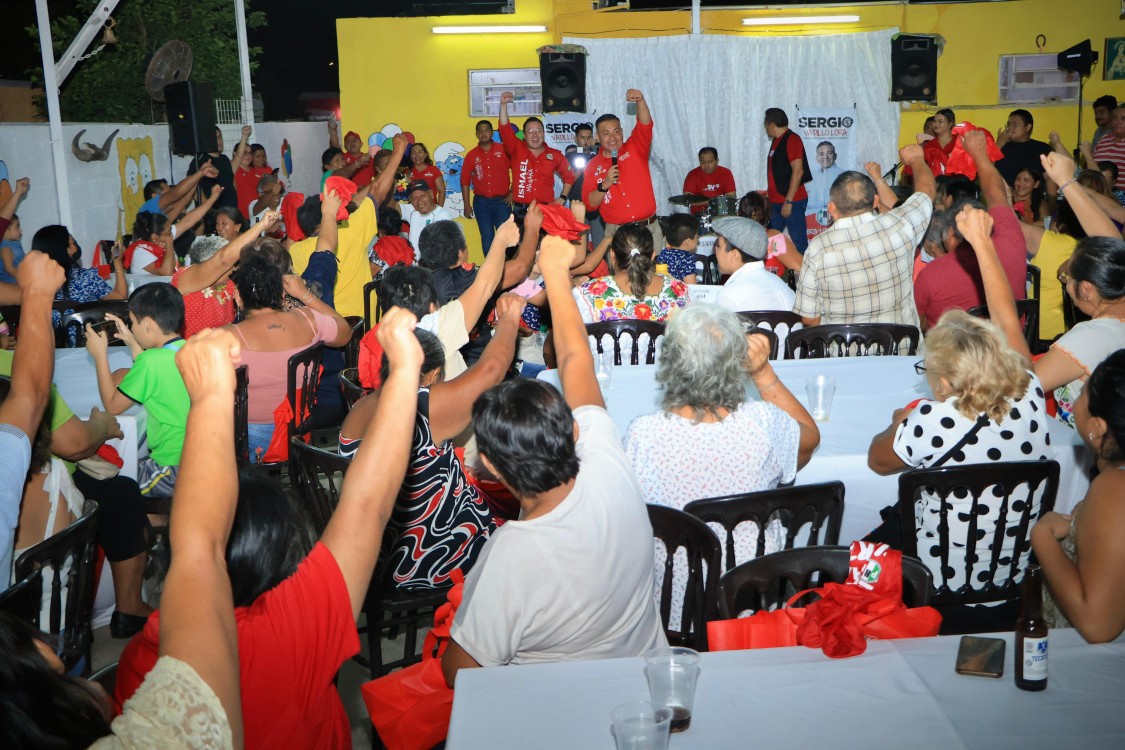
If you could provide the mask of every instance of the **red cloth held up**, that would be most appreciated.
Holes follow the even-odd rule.
[[[589,230],[589,226],[578,221],[569,208],[556,204],[542,204],[537,204],[543,214],[543,220],[542,229],[552,236],[557,236],[569,241],[577,241],[580,237],[581,233]]]
[[[290,192],[284,196],[280,207],[280,211],[282,219],[285,225],[288,238],[295,242],[305,239],[305,235],[299,225],[297,217],[297,209],[303,205],[305,198],[303,193]]]
[[[948,158],[946,166],[946,174],[962,174],[971,179],[975,179],[977,174],[976,166],[969,154],[965,152],[962,143],[962,138],[964,134],[974,130],[979,130],[984,133],[987,145],[987,152],[991,161],[995,162],[1003,158],[1003,153],[996,144],[991,132],[984,128],[977,127],[968,121],[954,125],[951,132],[956,140],[953,149]]]
[[[345,221],[348,217],[348,212],[346,207],[358,190],[354,182],[346,178],[335,176],[327,178],[324,191],[321,195],[326,195],[331,192],[335,192],[341,200],[341,204],[338,210],[336,217],[336,221]]]

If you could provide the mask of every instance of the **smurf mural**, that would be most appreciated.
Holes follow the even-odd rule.
[[[433,150],[432,157],[435,165],[441,170],[446,189],[446,200],[444,205],[459,216],[463,216],[463,198],[461,188],[461,177],[465,148],[461,143],[454,141],[445,141]],[[390,148],[393,137],[400,133],[407,137],[408,144],[413,145],[416,141],[414,134],[409,131],[405,131],[396,123],[388,123],[378,131],[370,134],[367,140],[369,149],[375,151],[384,148]],[[405,190],[409,179],[401,172],[396,182],[396,199],[406,200]]]

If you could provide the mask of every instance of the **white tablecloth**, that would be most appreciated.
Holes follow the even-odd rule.
[[[1049,685],[1044,692],[1024,692],[1014,687],[1012,635],[1008,634],[1004,676],[999,679],[957,675],[954,669],[959,636],[868,642],[865,654],[844,660],[830,660],[818,650],[801,647],[703,654],[691,726],[685,733],[671,735],[670,749],[820,748],[847,749],[901,748],[1051,750],[1125,747],[1125,637],[1104,645],[1088,646],[1073,629],[1050,633]],[[449,750],[501,750],[510,748],[614,750],[609,714],[616,705],[649,698],[641,658],[462,670],[458,675],[448,742]]]
[[[924,377],[913,370],[914,357],[856,357],[808,360],[784,360],[772,363],[779,377],[799,401],[807,406],[805,379],[820,374],[836,376],[836,389],[829,420],[819,424],[821,442],[808,465],[798,472],[796,484],[809,484],[838,480],[846,485],[845,508],[840,539],[841,545],[862,537],[880,524],[879,511],[897,500],[898,475],[878,476],[867,467],[868,448],[873,437],[887,427],[894,411],[921,397],[933,397]],[[633,418],[659,409],[660,393],[655,382],[656,365],[615,367],[607,397],[607,408],[622,435]],[[1090,456],[1074,430],[1059,422],[1051,420],[1052,458],[1060,463],[1060,485],[1055,509],[1067,512],[1085,495],[1089,483],[1085,469]],[[540,379],[558,385],[556,370],[539,374]],[[681,446],[686,458],[690,459],[690,446]],[[757,399],[756,390],[750,385],[748,392]],[[697,466],[699,472],[709,471],[709,467]]]
[[[62,397],[79,418],[86,419],[93,407],[104,410],[98,390],[94,362],[84,348],[55,350],[55,369],[53,381]],[[116,417],[125,437],[106,442],[118,451],[123,461],[122,474],[137,479],[138,459],[147,456],[146,437],[146,415],[142,406],[136,405]],[[133,360],[128,347],[115,347],[108,348],[111,371],[132,366]]]

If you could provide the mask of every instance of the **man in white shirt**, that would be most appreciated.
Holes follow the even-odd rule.
[[[415,252],[415,262],[419,261],[420,257],[418,249],[421,232],[427,226],[435,222],[445,220],[454,220],[457,216],[451,209],[437,205],[432,191],[427,183],[422,180],[415,180],[409,184],[407,192],[410,204],[402,209],[403,217],[409,224],[409,233],[408,238]]]
[[[767,253],[768,238],[764,227],[753,220],[741,217],[722,217],[712,221],[713,231],[719,236],[713,248],[720,274],[730,276],[716,298],[716,303],[735,311],[791,310],[795,299],[794,291],[774,273],[766,269],[764,263]]]
[[[521,518],[507,523],[492,535],[465,582],[464,595],[451,629],[451,640],[442,658],[446,682],[452,687],[458,670],[472,667],[635,656],[667,644],[653,595],[653,539],[644,501],[612,420],[605,410],[584,328],[570,292],[569,271],[575,248],[556,236],[544,239],[538,259],[553,316],[555,341],[562,394],[544,382],[519,378],[486,391],[473,406],[473,422],[484,465],[519,499]]]

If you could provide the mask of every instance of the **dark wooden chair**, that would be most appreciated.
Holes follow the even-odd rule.
[[[235,448],[237,461],[241,464],[249,463],[248,410],[248,365],[241,365],[236,370],[235,409],[234,413],[235,427]]]
[[[50,588],[50,598],[47,622],[41,622],[40,601],[35,601],[30,623],[58,639],[58,653],[68,674],[89,675],[91,671],[92,621],[95,586],[97,503],[87,499],[84,512],[74,523],[22,553],[15,561],[14,570],[16,581],[39,575],[41,585]],[[64,585],[66,594],[63,602]]]
[[[1041,270],[1036,266],[1029,264],[1027,266],[1026,276],[1027,296],[1036,300],[1040,299],[1041,283]]]
[[[803,327],[801,316],[790,311],[762,310],[753,310],[749,311],[741,311],[737,313],[744,322],[762,331],[771,331],[778,341],[777,348],[771,348],[770,359],[776,360],[784,355],[784,342],[789,332]]]
[[[796,270],[792,269],[787,269],[782,276],[783,281],[789,286],[791,290],[796,291],[798,279],[798,274]]]
[[[706,525],[683,511],[649,504],[647,508],[655,539],[664,543],[666,555],[657,582],[660,589],[659,612],[670,645],[686,646],[699,651],[706,650],[706,622],[715,617],[717,590],[721,565],[721,551],[719,540]],[[673,571],[676,552],[682,548],[687,553],[688,581],[679,613],[679,630],[670,629],[673,600]]]
[[[718,268],[717,259],[714,255],[695,254],[694,256],[697,266],[697,283],[708,285],[717,285],[721,284],[721,275]]]
[[[380,292],[381,280],[373,280],[365,284],[363,291],[364,301],[364,315],[363,319],[365,331],[369,331],[378,323],[381,318],[381,310],[378,304],[378,297]]]
[[[128,321],[128,310],[127,303],[123,301],[111,301],[80,305],[66,303],[70,312],[64,312],[60,324],[55,330],[57,348],[72,348],[69,331],[74,331],[76,336],[73,344],[74,348],[85,346],[86,336],[85,325],[101,323],[106,320],[106,314],[111,313],[124,320]],[[110,336],[110,345],[125,346],[124,342]]]
[[[19,579],[8,588],[0,591],[0,611],[14,616],[26,622],[37,623],[41,612],[42,579],[39,568],[35,566],[30,573]]]
[[[118,662],[104,667],[91,675],[89,679],[93,682],[99,683],[109,696],[115,696],[116,680],[118,666]]]
[[[719,610],[721,619],[735,619],[744,611],[772,610],[784,606],[790,597],[803,590],[822,586],[828,582],[844,583],[849,572],[850,550],[845,546],[817,546],[791,549],[768,554],[742,564],[723,574],[720,581]],[[929,570],[919,560],[903,555],[902,562],[903,601],[908,608],[930,605],[932,578]],[[801,607],[808,603],[804,597],[794,604]]]
[[[342,370],[339,375],[339,378],[345,402],[349,409],[360,399],[372,392],[361,385],[359,381],[359,377],[358,368],[352,367]]]
[[[992,629],[1012,629],[1018,610],[1020,583],[1030,552],[1030,532],[1036,521],[1054,507],[1059,481],[1059,464],[1053,461],[1001,462],[907,471],[899,478],[899,509],[905,555],[918,556],[916,505],[928,497],[926,513],[937,511],[939,539],[922,539],[927,556],[936,558],[934,568],[942,572],[934,579],[933,605],[943,612],[942,635],[978,631],[983,621]],[[967,538],[951,538],[949,520],[951,516],[969,519]],[[958,571],[950,563],[951,546],[964,556],[959,566],[963,581],[956,589],[951,582]],[[968,605],[1004,603],[1010,622],[997,621],[1000,614],[998,607],[969,607]],[[1011,541],[1012,549],[1006,553],[1001,543]],[[986,519],[994,514],[995,522]]]
[[[1074,327],[1077,323],[1086,321],[1091,319],[1090,316],[1083,312],[1075,306],[1067,290],[1067,285],[1063,284],[1063,292],[1062,296],[1063,302],[1063,312],[1065,329],[1068,331]]]
[[[325,347],[323,342],[319,342],[291,356],[287,364],[287,399],[294,413],[285,426],[288,444],[296,437],[303,441],[313,433],[313,418],[312,414],[320,381],[322,356]],[[250,464],[256,468],[280,480],[285,475],[292,484],[293,478],[288,475],[289,468],[287,461],[266,463],[262,462]]]
[[[786,339],[785,359],[801,359],[835,357],[894,355],[897,349],[896,342],[889,332],[874,325],[862,324],[833,324],[806,327],[790,332]]]
[[[351,338],[343,347],[326,347],[329,349],[342,352],[344,360],[344,368],[354,368],[358,366],[358,362],[360,343],[367,330],[363,319],[359,316],[346,316],[345,318],[352,332]]]
[[[1023,323],[1023,335],[1032,354],[1037,353],[1039,346],[1039,299],[1025,299],[1015,301],[1017,313]],[[989,319],[988,305],[979,305],[968,310],[969,314],[979,318]]]
[[[890,334],[895,343],[894,354],[913,356],[917,354],[921,338],[921,330],[916,326],[905,324],[882,323],[864,324],[864,325],[883,330]]]
[[[766,529],[773,517],[777,518],[785,532],[783,549],[790,549],[796,546],[838,545],[844,505],[845,488],[842,482],[834,481],[829,483],[783,487],[762,491],[699,500],[688,503],[683,510],[705,523],[721,525],[723,532],[720,536],[724,550],[724,572],[745,561],[736,558],[734,530],[742,523],[753,523],[759,530],[754,558],[765,555]],[[807,525],[807,535],[800,534]]]
[[[615,366],[623,364],[621,338],[624,333],[631,337],[631,345],[629,363],[633,365],[640,364],[640,336],[647,336],[647,344],[645,351],[644,364],[656,364],[657,341],[665,334],[665,324],[660,322],[629,319],[586,324],[587,335],[594,338],[597,352],[604,352],[603,339],[606,335],[612,337]]]
[[[363,608],[366,618],[366,631],[370,661],[365,664],[370,670],[372,679],[382,676],[395,669],[419,662],[422,655],[417,654],[421,629],[432,626],[434,610],[446,602],[447,590],[419,592],[402,592],[397,589],[382,566],[377,566]],[[318,537],[322,534],[338,503],[343,484],[351,459],[310,446],[295,437],[290,444],[290,476],[309,513]],[[403,658],[388,661],[384,660],[381,638],[384,632],[403,632],[404,640]]]

